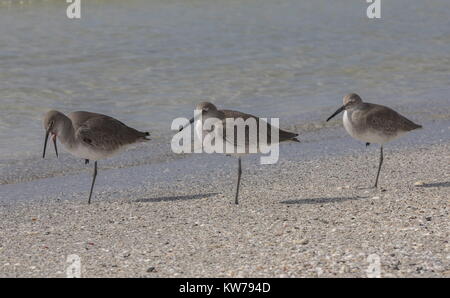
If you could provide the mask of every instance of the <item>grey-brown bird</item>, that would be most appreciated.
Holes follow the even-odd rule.
[[[68,152],[77,157],[84,159],[87,165],[91,159],[95,161],[93,177],[88,200],[88,204],[90,204],[93,190],[97,174],[97,161],[103,159],[110,157],[122,151],[129,145],[150,140],[146,137],[150,135],[148,132],[141,132],[124,124],[118,120],[108,116],[100,114],[82,111],[73,112],[67,115],[55,110],[50,110],[45,116],[43,122],[44,128],[46,132],[45,137],[43,155],[45,159],[46,147],[49,135],[53,141],[56,154],[58,156],[56,141],[58,138]]]
[[[241,156],[250,153],[259,153],[262,149],[259,145],[264,144],[270,145],[286,141],[291,141],[300,142],[296,138],[298,134],[279,129],[274,127],[265,121],[253,115],[231,110],[218,110],[216,106],[209,102],[202,102],[197,105],[195,109],[202,118],[202,121],[193,117],[186,126],[181,128],[180,131],[195,121],[195,131],[198,136],[203,136],[203,139],[210,137],[214,139],[222,139],[224,148],[224,153],[230,155],[238,157],[238,173],[235,197],[235,204],[238,204],[238,200],[241,176],[242,172]],[[235,125],[235,121],[241,118],[243,123],[248,120],[253,120],[256,125],[255,133],[250,133],[251,129],[251,125]],[[205,122],[211,119],[212,129],[205,128]],[[272,136],[272,129],[276,129],[278,133],[278,140]],[[234,153],[227,152],[226,147],[228,146],[232,147]],[[219,121],[222,129],[213,129],[218,123]],[[265,132],[266,142],[260,138],[264,132],[265,128]],[[246,133],[238,134],[240,129]],[[243,139],[239,136],[245,136]]]
[[[347,94],[343,99],[343,105],[325,121],[328,121],[344,110],[343,119],[343,123],[346,130],[353,138],[365,142],[367,147],[371,143],[380,144],[380,160],[374,187],[378,187],[378,180],[383,160],[383,145],[403,135],[408,132],[423,127],[415,123],[388,107],[376,104],[363,102],[361,98],[355,93]]]

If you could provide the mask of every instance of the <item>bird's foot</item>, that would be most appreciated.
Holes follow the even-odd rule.
[[[374,186],[364,186],[361,185],[354,187],[358,190],[372,190],[377,188]]]

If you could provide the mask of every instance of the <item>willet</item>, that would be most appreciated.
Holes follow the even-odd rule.
[[[97,161],[103,159],[110,157],[120,152],[125,149],[127,145],[139,142],[148,141],[146,137],[150,135],[148,132],[140,132],[111,117],[100,114],[81,111],[73,112],[67,115],[55,110],[51,110],[45,115],[43,123],[46,131],[43,154],[43,158],[45,158],[46,147],[49,134],[53,141],[56,154],[58,156],[57,150],[56,137],[72,155],[84,159],[87,165],[91,159],[95,161],[93,177],[88,202],[90,204],[94,185],[97,174]]]
[[[205,138],[210,134],[214,134],[214,138],[218,137],[222,139],[224,144],[228,144],[236,150],[233,152],[240,152],[236,149],[242,146],[244,153],[230,153],[224,152],[225,154],[238,157],[238,173],[235,197],[235,204],[238,204],[239,189],[242,171],[241,156],[252,152],[251,149],[252,146],[257,146],[259,151],[260,132],[262,125],[266,125],[267,137],[267,144],[275,144],[276,140],[272,141],[271,136],[272,126],[265,121],[255,116],[237,111],[231,110],[218,110],[214,104],[207,102],[201,102],[196,107],[196,111],[201,111],[202,121],[198,119],[192,118],[188,124],[180,129],[180,131],[195,121],[195,130],[197,135],[201,135]],[[245,121],[251,118],[255,120],[257,130],[256,137],[251,135],[249,126],[245,126],[245,144],[241,144],[242,140],[238,139],[238,127],[233,125],[231,128],[234,132],[232,137],[227,133],[231,123],[238,119]],[[300,142],[296,138],[298,134],[278,129],[278,142],[289,141],[293,141]],[[211,118],[216,119],[221,122],[222,130],[205,130],[203,126],[204,122]],[[229,122],[225,121],[228,119],[233,120]]]
[[[380,144],[380,160],[374,187],[378,187],[378,180],[383,160],[383,146],[384,144],[397,138],[408,132],[423,127],[414,123],[395,111],[385,106],[363,102],[361,97],[354,93],[346,95],[343,99],[343,106],[338,109],[334,114],[329,117],[326,122],[344,110],[343,119],[343,123],[346,130],[353,138],[365,142],[367,147],[371,143]]]

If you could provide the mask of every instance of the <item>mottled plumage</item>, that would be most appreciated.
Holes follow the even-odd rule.
[[[148,132],[140,132],[111,117],[101,114],[82,111],[72,112],[66,116],[61,112],[52,110],[45,115],[43,123],[46,133],[43,157],[45,157],[45,150],[48,137],[50,133],[57,153],[56,139],[58,138],[68,152],[76,156],[85,159],[85,163],[88,163],[90,159],[95,161],[94,174],[88,202],[90,202],[97,172],[97,161],[114,155],[126,148],[126,146],[139,142],[147,141]]]
[[[260,140],[259,136],[262,125],[266,125],[266,133],[267,137],[266,141],[267,145],[272,145],[276,143],[273,140],[271,133],[272,126],[258,117],[237,111],[231,110],[219,110],[212,103],[206,102],[202,102],[196,106],[196,110],[202,113],[202,122],[198,119],[192,118],[189,123],[197,122],[195,124],[195,128],[197,135],[202,135],[204,139],[207,135],[212,134],[215,139],[220,137],[223,141],[224,148],[226,148],[226,142],[234,146],[235,150],[232,155],[238,155],[238,176],[235,199],[235,203],[238,204],[238,200],[240,181],[242,171],[241,166],[241,154],[260,152]],[[256,130],[256,136],[250,135],[250,126],[245,126],[245,143],[241,143],[239,140],[238,128],[233,121],[227,123],[227,119],[233,119],[231,120],[241,119],[245,121],[249,119],[254,119]],[[278,142],[289,141],[300,142],[295,138],[299,135],[297,134],[278,129],[279,137]],[[214,119],[212,126],[217,125],[216,121],[220,121],[222,129],[205,129],[205,122],[210,119]],[[228,134],[227,131],[234,131],[233,137]],[[224,150],[227,155],[231,153]]]
[[[369,128],[375,130],[380,130],[384,133],[389,134],[394,134],[399,131],[402,132],[406,132],[423,127],[414,123],[410,120],[406,118],[390,108],[385,106],[375,104],[367,103],[362,103],[357,107],[357,112],[363,123]]]
[[[202,111],[202,118],[203,122],[196,121],[195,127],[196,129],[197,135],[200,135],[200,129],[203,129],[202,134],[204,138],[208,134],[213,133],[217,138],[221,138],[224,142],[224,147],[226,146],[226,142],[234,146],[236,151],[238,147],[246,153],[255,153],[254,151],[259,152],[260,138],[260,130],[265,124],[266,134],[266,138],[267,145],[272,145],[272,125],[261,119],[253,115],[232,110],[218,110],[215,106],[210,103],[202,103],[197,106],[197,110]],[[292,141],[299,142],[296,138],[298,134],[278,129],[278,143],[286,141]],[[205,122],[212,117],[221,123],[222,130],[205,130]],[[233,121],[241,118],[245,123],[245,121],[254,119],[254,123],[256,128],[256,135],[250,134],[250,126],[245,126],[239,125],[239,127]],[[238,132],[239,128],[244,128],[244,143],[238,141],[239,134]],[[206,110],[202,110],[202,105],[208,109]],[[214,121],[212,125],[217,125]],[[228,134],[232,131],[232,135]]]
[[[381,144],[380,155],[380,160],[375,185],[377,188],[379,175],[383,159],[383,146],[384,144],[397,138],[408,132],[423,127],[415,123],[388,107],[376,104],[368,103],[363,102],[361,98],[355,93],[347,94],[343,99],[344,105],[326,120],[328,121],[344,110],[343,121],[344,127],[349,134],[356,139],[365,142],[367,147],[371,143]]]
[[[238,127],[234,126],[234,138],[232,141],[230,137],[227,137],[226,132],[227,125],[226,124],[226,119],[229,118],[235,119],[240,118],[245,121],[248,119],[253,118],[256,120],[257,134],[256,142],[259,143],[260,139],[259,136],[262,125],[266,125],[267,139],[267,143],[270,144],[272,143],[272,139],[271,135],[272,131],[272,127],[270,124],[256,116],[232,110],[218,110],[218,112],[222,114],[222,124],[224,128],[223,131],[223,135],[226,141],[231,142],[235,145],[238,143],[237,138]],[[296,133],[292,133],[278,128],[278,142],[293,141],[300,142],[295,138],[299,135]],[[247,125],[245,128],[245,134],[246,146],[248,146],[251,139],[249,135],[250,128]]]
[[[129,127],[120,121],[111,117],[105,115],[87,112],[73,112],[68,115],[73,124],[75,132],[75,139],[82,143],[85,146],[87,146],[99,151],[103,152],[105,156],[109,156],[108,152],[116,152],[128,145],[138,142],[146,141],[149,134],[145,132],[141,132],[133,128]]]

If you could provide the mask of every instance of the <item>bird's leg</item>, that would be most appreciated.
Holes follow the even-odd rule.
[[[89,164],[89,159],[85,159],[85,164]]]
[[[367,147],[371,144],[368,142],[365,144],[366,146]]]
[[[236,192],[235,198],[235,202],[236,206],[238,204],[238,200],[239,190],[241,176],[242,172],[241,165],[241,157],[239,157],[238,160],[238,176]]]
[[[88,203],[89,205],[91,201],[91,197],[92,195],[93,189],[95,182],[97,174],[97,161],[95,161],[94,166],[94,170],[92,183],[89,196]]]
[[[379,166],[377,174],[375,183],[374,187],[377,188],[379,175],[380,173],[381,168],[383,161],[383,146],[381,146],[380,153],[380,159]]]

